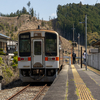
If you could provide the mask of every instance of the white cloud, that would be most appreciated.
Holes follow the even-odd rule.
[[[56,13],[52,13],[51,16],[52,17],[56,17],[57,16]]]

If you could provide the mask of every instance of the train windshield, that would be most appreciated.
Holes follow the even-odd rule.
[[[50,33],[46,32],[45,35],[45,55],[48,56],[57,56],[57,35],[53,33]]]
[[[31,54],[31,50],[30,37],[30,33],[26,33],[24,34],[20,34],[19,37],[19,56],[30,56]]]

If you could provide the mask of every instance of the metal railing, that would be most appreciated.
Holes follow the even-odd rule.
[[[100,70],[100,53],[98,53],[94,54],[88,55],[87,60],[87,65],[99,70]]]

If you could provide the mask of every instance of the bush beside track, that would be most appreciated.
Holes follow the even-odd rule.
[[[0,55],[0,64],[2,71],[3,80],[2,81],[2,85],[4,86],[11,83],[12,82],[17,80],[18,78],[19,80],[19,74],[18,65],[18,61],[17,57],[18,59],[17,52],[14,53],[13,61],[12,62],[9,58],[8,60],[8,55]],[[9,61],[9,65],[8,63]]]

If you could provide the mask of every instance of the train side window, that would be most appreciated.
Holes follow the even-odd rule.
[[[45,55],[48,56],[57,56],[57,35],[54,33],[50,33],[46,32],[45,35]]]
[[[19,37],[19,56],[30,56],[31,54],[31,46],[30,37],[30,33],[22,33],[24,34],[20,34]]]

